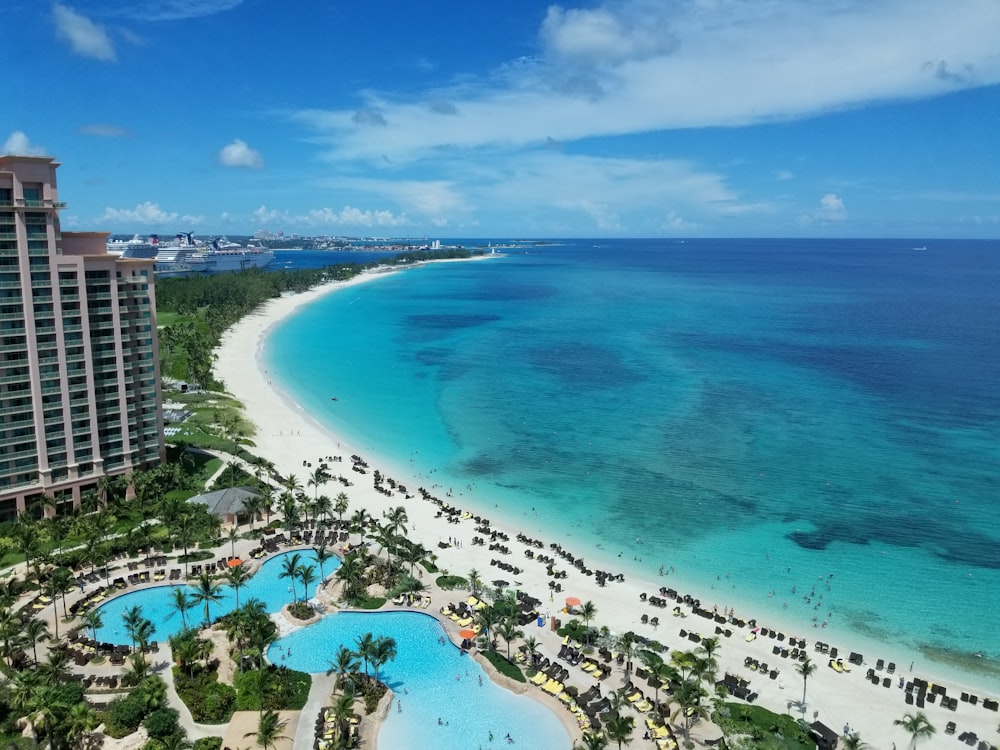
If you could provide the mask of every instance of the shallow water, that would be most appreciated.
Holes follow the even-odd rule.
[[[515,694],[492,683],[475,660],[453,645],[435,619],[422,613],[376,613],[340,612],[324,616],[319,622],[293,632],[273,644],[268,651],[270,662],[313,673],[326,671],[340,644],[354,649],[359,636],[371,632],[375,638],[386,636],[397,640],[397,657],[379,670],[379,678],[393,690],[396,701],[379,733],[380,748],[431,747],[446,750],[506,747],[508,733],[514,747],[568,749],[571,745],[567,734],[554,713],[529,697]]]
[[[573,547],[654,577],[661,563],[677,572],[665,582],[680,589],[686,583],[717,595],[719,607],[740,604],[870,636],[898,647],[1000,659],[998,644],[980,625],[1000,595],[1000,503],[995,492],[1000,453],[1000,299],[1000,247],[986,241],[602,241],[533,248],[491,262],[431,265],[334,294],[304,309],[269,338],[264,359],[301,405],[362,448],[390,456],[489,509],[495,501],[530,525],[572,535]]]
[[[139,606],[143,616],[154,624],[153,640],[164,642],[183,629],[182,618],[173,605],[173,590],[182,586],[176,584],[151,587],[123,594],[101,605],[99,609],[104,625],[97,630],[97,641],[131,646],[131,640],[124,625],[123,614],[133,606]],[[264,603],[265,611],[270,613],[279,612],[284,605],[290,604],[292,595],[289,581],[280,577],[284,557],[299,553],[303,564],[316,565],[316,578],[320,576],[313,550],[296,550],[277,555],[267,560],[239,591],[239,601],[242,606],[252,597]],[[231,586],[223,584],[219,586],[220,601],[209,605],[210,618],[214,620],[235,608],[236,596]],[[204,604],[195,604],[187,612],[185,617],[190,627],[204,621]],[[340,559],[334,558],[324,564],[324,571],[328,577],[339,567]],[[315,596],[319,583],[318,579],[310,588],[306,599]],[[304,598],[300,583],[296,583],[296,592],[299,599]],[[193,586],[185,586],[190,599],[195,590]]]

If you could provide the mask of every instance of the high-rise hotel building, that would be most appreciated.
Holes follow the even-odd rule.
[[[58,163],[47,157],[0,156],[0,520],[11,519],[21,512],[51,503],[59,514],[80,503],[87,495],[97,494],[100,479],[155,465],[164,458],[161,402],[152,260],[122,260],[106,251],[106,233],[60,232],[56,178]]]

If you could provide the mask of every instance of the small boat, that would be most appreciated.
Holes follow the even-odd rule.
[[[334,396],[332,396],[331,399],[333,401],[337,401],[339,400],[338,397]]]

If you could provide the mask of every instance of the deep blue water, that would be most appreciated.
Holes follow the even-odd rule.
[[[719,607],[750,602],[854,631],[897,645],[1000,657],[997,638],[982,629],[983,617],[1000,603],[1000,440],[1000,243],[964,241],[722,240],[605,240],[522,247],[499,260],[426,266],[334,294],[304,309],[271,337],[264,357],[299,403],[361,447],[413,465],[485,509],[498,502],[529,525],[558,530],[612,561],[656,575],[658,565],[674,566],[680,579],[718,596]]]

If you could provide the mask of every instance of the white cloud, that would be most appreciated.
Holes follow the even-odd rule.
[[[252,213],[257,226],[285,226],[297,229],[330,227],[359,228],[363,229],[406,226],[411,223],[405,214],[396,214],[388,210],[363,210],[349,206],[337,210],[329,208],[312,209],[302,214],[293,214],[289,212],[269,209],[265,206],[261,206]]]
[[[154,21],[172,21],[204,17],[230,10],[240,5],[244,0],[101,0],[102,13],[109,16],[124,17],[147,23]]]
[[[218,160],[223,166],[233,168],[242,168],[261,169],[264,165],[263,158],[259,152],[251,148],[243,141],[237,138],[231,143],[221,149],[218,155]]]
[[[75,53],[87,57],[103,61],[116,61],[116,54],[110,38],[102,25],[96,24],[67,6],[56,3],[53,7],[53,18],[56,26],[57,34],[68,42]]]
[[[787,181],[795,179],[795,174],[789,170],[780,170],[775,173],[775,179],[779,181]]]
[[[838,196],[834,193],[827,193],[819,200],[823,211],[829,213],[839,213],[843,212],[845,207],[843,199]]]
[[[644,59],[673,52],[679,42],[670,29],[667,17],[646,14],[633,16],[608,7],[591,10],[575,9],[566,10],[559,6],[550,6],[541,29],[541,36],[550,54],[571,62],[589,64],[616,63],[632,59]]]
[[[32,156],[38,156],[45,155],[45,148],[31,144],[26,134],[22,131],[14,131],[8,138],[0,149],[0,153],[9,155]]]
[[[135,225],[152,225],[175,224],[179,222],[185,226],[196,226],[204,223],[204,217],[165,211],[158,204],[148,201],[136,205],[135,209],[118,209],[106,207],[104,213],[97,219],[97,223]]]
[[[504,149],[609,136],[705,126],[736,126],[807,117],[875,102],[918,99],[1000,82],[1000,56],[996,55],[995,29],[1000,28],[1000,4],[994,0],[892,0],[817,2],[813,0],[678,0],[668,3],[649,0],[620,0],[588,9],[551,9],[539,30],[543,55],[513,61],[490,77],[426,91],[365,92],[367,106],[361,110],[302,110],[293,116],[326,139],[330,160],[390,160],[395,164],[438,157],[441,149],[467,149],[486,146]],[[457,114],[445,118],[428,106],[427,101],[447,101]],[[942,75],[941,71],[962,71],[962,75]]]

